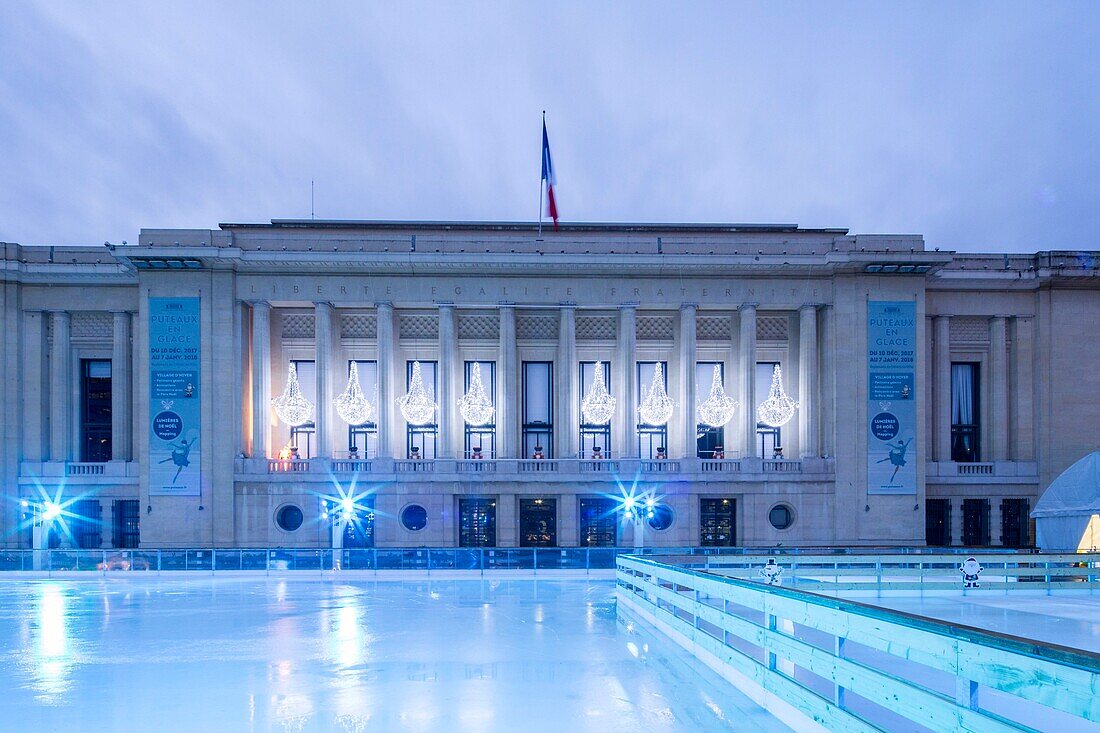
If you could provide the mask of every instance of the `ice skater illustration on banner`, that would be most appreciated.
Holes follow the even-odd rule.
[[[976,588],[980,587],[978,583],[979,574],[985,569],[976,560],[974,557],[967,557],[961,565],[959,569],[964,582],[964,588]]]
[[[766,564],[760,568],[759,573],[764,578],[764,582],[769,585],[780,585],[782,572],[782,567],[778,566],[774,557],[768,559]]]
[[[906,455],[908,447],[912,440],[911,438],[903,442],[899,439],[896,444],[890,448],[889,455],[885,458],[879,460],[878,463],[882,463],[888,461],[895,467],[890,479],[891,483],[895,478],[900,468],[906,465]]]
[[[175,484],[182,470],[190,465],[189,455],[194,444],[197,439],[197,434],[189,433],[190,438],[182,438],[175,442],[170,443],[171,453],[169,457],[158,462],[161,463],[166,463],[170,461],[178,468],[172,480],[172,484]]]

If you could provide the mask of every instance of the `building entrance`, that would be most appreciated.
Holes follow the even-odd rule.
[[[556,526],[557,500],[552,498],[547,499],[541,498],[525,499],[520,499],[520,547],[552,547],[557,546]]]

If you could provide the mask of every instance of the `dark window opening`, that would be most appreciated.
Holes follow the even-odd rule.
[[[140,515],[140,500],[114,500],[112,507],[112,545],[117,548],[138,548],[140,543],[140,533],[139,529]]]
[[[620,505],[618,501],[608,498],[579,498],[579,545],[587,547],[613,547],[617,545],[619,519],[618,514]]]
[[[667,423],[662,425],[650,425],[641,421],[640,416],[636,425],[639,457],[643,459],[663,459],[668,457],[668,434]],[[653,380],[657,365],[661,364],[663,385],[667,395],[668,383],[667,362],[636,362],[636,385],[635,405],[642,404]]]
[[[413,531],[419,531],[425,528],[427,524],[427,511],[423,506],[416,504],[410,504],[403,509],[400,518],[401,524],[406,530]]]
[[[1004,498],[1001,503],[1001,543],[1003,547],[1018,548],[1023,548],[1031,546],[1029,520],[1030,501],[1026,498]]]
[[[980,441],[980,364],[975,362],[964,362],[951,364],[951,444],[952,462],[977,462],[981,460]]]
[[[701,423],[697,423],[697,457],[703,459],[725,458],[726,450],[724,443],[724,426],[716,427]],[[713,378],[713,373],[716,365],[719,370],[719,377],[722,381],[724,388],[724,364],[720,362],[696,362],[696,403],[702,403],[708,399]]]
[[[523,422],[522,433],[524,458],[550,458],[554,456],[553,447],[553,366],[551,362],[523,362]]]
[[[110,360],[89,360],[81,360],[81,433],[80,460],[86,462],[106,462],[112,459],[112,373]]]
[[[946,547],[951,545],[951,526],[950,521],[951,503],[949,499],[927,499],[926,504],[926,545],[936,547]]]
[[[75,502],[65,510],[70,514],[66,519],[75,547],[82,549],[92,549],[102,547],[102,528],[101,505],[98,499],[83,499]]]
[[[459,547],[496,547],[496,500],[489,498],[461,498],[459,502]]]
[[[608,458],[611,454],[611,422],[601,424],[587,423],[578,403],[578,412],[581,422],[579,428],[580,434],[578,458]],[[589,393],[595,373],[595,362],[580,362],[580,371],[581,401]],[[612,393],[610,362],[601,362],[605,387]]]
[[[552,498],[520,499],[520,547],[557,547],[556,524],[557,500]]]
[[[736,508],[735,500],[730,498],[705,498],[700,500],[700,546],[735,546]]]
[[[987,546],[991,543],[990,534],[990,501],[986,499],[963,499],[963,530],[962,545],[967,546]]]
[[[496,427],[495,420],[498,413],[495,410],[489,422],[483,425],[476,425],[464,424],[464,454],[466,458],[484,458],[488,459],[496,457]],[[465,361],[464,389],[463,396],[470,389],[473,367],[474,363],[478,364],[482,383],[486,393],[496,409],[500,410],[496,403],[495,362],[489,361]]]
[[[407,457],[411,459],[419,459],[430,460],[436,458],[438,429],[438,424],[434,421],[423,425],[407,424]],[[422,381],[425,389],[434,402],[437,391],[436,376],[437,363],[433,361],[420,361]],[[414,361],[407,361],[406,393],[411,383]]]

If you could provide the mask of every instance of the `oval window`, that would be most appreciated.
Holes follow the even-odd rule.
[[[648,523],[651,528],[658,531],[666,530],[673,524],[673,512],[667,505],[659,504],[652,508],[652,515],[648,519]]]
[[[299,529],[302,525],[304,521],[304,515],[302,510],[297,506],[290,503],[279,508],[276,514],[275,520],[277,525],[282,531],[289,532],[293,532]]]
[[[403,509],[400,517],[401,523],[408,531],[418,531],[423,529],[427,523],[427,511],[423,506],[416,504],[410,504]]]
[[[790,527],[793,523],[793,510],[787,504],[779,504],[771,508],[768,516],[770,524],[777,530],[784,530]]]

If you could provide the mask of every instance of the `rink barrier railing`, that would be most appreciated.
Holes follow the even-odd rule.
[[[656,558],[621,555],[616,562],[619,607],[646,620],[796,730],[874,731],[920,729],[943,731],[1079,730],[1083,721],[1100,722],[1100,655],[813,593],[801,589],[767,585],[659,562]]]
[[[307,549],[263,548],[79,549],[27,550],[0,550],[0,571],[30,571],[51,573],[178,572],[254,571],[259,572],[355,570],[376,571],[398,570],[415,571],[452,570],[480,571],[495,570],[526,570],[530,571],[569,570],[575,571],[614,570],[616,556],[620,554],[662,554],[687,562],[702,556],[751,556],[758,563],[762,555],[795,556],[812,552],[817,556],[828,551],[837,555],[869,552],[868,548],[794,548],[768,549],[741,547],[637,548],[617,547],[528,548],[416,548]],[[882,552],[909,556],[922,553],[929,548],[882,548]]]
[[[964,589],[965,592],[1100,589],[1100,553],[1068,553],[990,552],[964,548],[959,552],[932,551],[927,554],[901,555],[855,551],[850,555],[812,554],[808,549],[797,555],[767,553],[749,556],[718,556],[678,555],[672,552],[662,553],[662,561],[689,569],[697,569],[724,576],[752,580],[761,580],[760,567],[770,556],[783,570],[781,582],[785,585],[821,593],[838,592],[912,592],[958,591],[963,586],[960,570],[961,561],[971,556],[983,566],[976,589]]]

